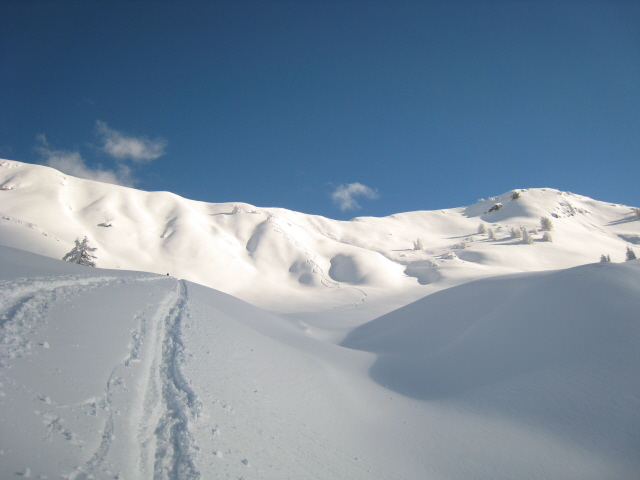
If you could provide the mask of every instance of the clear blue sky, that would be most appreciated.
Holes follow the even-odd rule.
[[[613,202],[639,206],[640,150],[640,2],[634,1],[348,1],[77,1],[0,0],[0,158],[62,166],[76,173],[123,182],[145,190],[165,190],[205,202],[245,202],[264,207],[281,207],[340,219],[460,206],[516,188],[553,187]],[[362,208],[341,210],[331,195],[342,186],[342,207],[354,199]]]

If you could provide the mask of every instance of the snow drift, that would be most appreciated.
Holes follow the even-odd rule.
[[[640,264],[636,261],[623,264],[594,264],[557,272],[515,275],[481,280],[436,293],[366,324],[352,331],[342,344],[348,347],[376,353],[377,359],[371,370],[371,377],[381,385],[408,396],[424,400],[454,400],[473,409],[498,414],[553,431],[578,443],[595,447],[634,462],[640,449],[640,354],[637,347],[640,343]]]

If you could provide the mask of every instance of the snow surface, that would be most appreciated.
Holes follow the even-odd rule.
[[[72,178],[45,167],[0,160],[0,296],[0,478],[135,479],[631,479],[640,475],[640,261],[622,262],[627,246],[638,245],[640,226],[632,209],[550,189],[520,190],[520,198],[511,201],[512,191],[467,207],[341,222],[279,209],[259,208],[244,204],[204,204],[165,193],[151,193]],[[98,249],[98,268],[83,267],[58,260],[85,234]],[[540,232],[531,246],[508,237],[512,227],[534,229],[543,215],[552,218],[554,243],[542,242]],[[475,233],[481,221],[497,233],[497,242]],[[596,263],[601,254],[610,254],[614,263]],[[411,249],[419,236],[427,250]]]

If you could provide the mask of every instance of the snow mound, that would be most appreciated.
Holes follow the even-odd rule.
[[[640,354],[638,348],[640,341],[640,261],[621,264],[593,264],[555,272],[514,275],[484,279],[438,292],[354,329],[341,344],[346,347],[375,353],[378,357],[369,374],[379,384],[410,397],[426,400],[454,400],[474,409],[510,417],[538,428],[549,429],[580,444],[601,450],[610,450],[640,468],[637,453],[640,449]]]

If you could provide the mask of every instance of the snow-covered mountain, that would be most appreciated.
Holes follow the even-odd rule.
[[[0,478],[135,479],[512,479],[626,480],[640,477],[640,262],[623,262],[626,249],[640,242],[640,224],[631,209],[549,189],[518,190],[462,208],[339,222],[280,209],[264,209],[242,204],[204,204],[165,193],[149,193],[72,178],[46,167],[0,161],[0,313]],[[85,234],[98,250],[98,268],[83,267],[58,260]],[[542,241],[542,233],[532,233],[543,216],[553,220],[553,242]],[[534,235],[532,245],[509,237],[512,227]],[[480,222],[496,234],[496,241],[477,233]],[[603,253],[611,255],[612,263],[597,263]],[[412,250],[419,237],[425,249]]]
[[[627,245],[640,244],[640,223],[630,207],[605,203],[569,193],[548,189],[518,190],[519,198],[512,199],[515,190],[462,208],[402,213],[383,218],[359,217],[346,222],[275,208],[260,208],[245,204],[194,202],[166,192],[148,192],[70,177],[50,168],[5,160],[0,162],[0,244],[60,259],[73,247],[75,239],[87,236],[92,246],[97,247],[98,267],[135,270],[171,275],[223,291],[263,308],[286,313],[330,311],[367,302],[369,319],[440,289],[490,275],[566,268],[599,261],[601,254],[609,254],[614,262],[624,260]],[[543,241],[543,231],[533,235],[533,245],[511,238],[511,228],[538,229],[543,215],[554,223],[553,243]],[[496,240],[477,233],[480,223],[494,231]],[[412,250],[418,237],[425,249]]]

